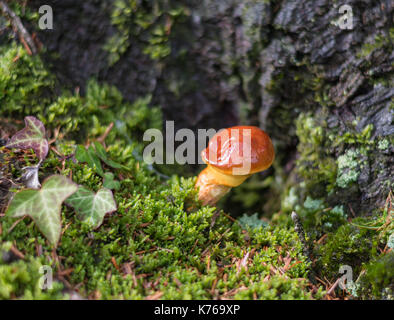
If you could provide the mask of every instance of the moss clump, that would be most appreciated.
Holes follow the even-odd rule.
[[[171,53],[170,36],[173,25],[175,23],[187,14],[187,10],[182,6],[178,4],[170,4],[166,1],[156,1],[154,4],[147,1],[136,1],[116,0],[113,5],[113,9],[111,15],[111,22],[117,28],[117,33],[108,40],[104,47],[105,50],[109,52],[109,65],[115,64],[128,49],[134,37],[141,37],[137,40],[143,45],[143,53],[149,55],[151,59],[162,59],[166,57]]]
[[[329,234],[326,243],[319,248],[318,250],[321,256],[319,262],[322,273],[329,278],[334,278],[338,273],[341,266],[348,265],[353,269],[353,274],[358,275],[361,271],[362,264],[377,256],[379,242],[376,232],[366,229],[357,227],[351,224],[342,225],[334,234]],[[356,218],[354,221],[358,221]]]
[[[327,135],[327,130],[324,122],[318,123],[312,115],[301,114],[296,122],[297,129],[296,132],[299,139],[298,150],[300,156],[297,162],[297,171],[305,180],[307,190],[310,195],[321,196],[322,194],[331,192],[333,190],[335,183],[337,168],[335,160],[329,153],[330,145]]]
[[[67,295],[62,294],[63,285],[55,280],[52,284],[52,288],[45,289],[41,289],[40,282],[43,273],[40,273],[40,269],[42,265],[39,259],[30,256],[25,259],[25,261],[19,260],[10,262],[4,261],[6,257],[11,254],[7,251],[11,248],[11,242],[0,244],[0,299],[25,299],[30,300],[35,299],[39,300],[56,299],[60,299],[67,298]]]
[[[265,282],[261,285],[262,284],[256,284],[249,288],[244,290],[240,290],[236,295],[235,298],[242,299],[253,299],[254,295],[259,296],[263,300],[276,300],[280,299],[289,300],[302,300],[311,299],[311,295],[304,290],[308,282],[304,279],[297,279],[285,280],[280,277],[275,276],[269,281]],[[324,292],[321,287],[315,295],[314,294],[315,298],[324,298]]]
[[[121,181],[121,190],[114,194],[119,207],[117,212],[107,218],[100,229],[93,231],[77,220],[69,209],[64,209],[62,215],[65,229],[56,254],[62,258],[56,264],[55,272],[70,268],[74,270],[67,280],[74,285],[81,284],[79,290],[82,295],[99,297],[103,299],[117,298],[130,299],[141,299],[160,290],[164,299],[204,299],[220,297],[245,298],[249,296],[259,298],[313,298],[304,285],[298,286],[299,278],[307,278],[308,268],[296,235],[292,229],[269,226],[248,231],[247,236],[237,223],[233,223],[223,215],[219,216],[214,227],[209,229],[215,209],[197,205],[193,179],[179,179],[175,177],[166,183],[161,183],[141,165],[138,169],[133,158],[123,164],[133,169],[130,177]],[[42,261],[53,260],[51,249],[34,225],[29,220],[23,220],[9,233],[1,235],[1,241],[14,240],[18,249],[27,255],[34,256],[38,244],[43,247]],[[94,174],[83,165],[66,163],[75,175],[75,181],[89,185],[98,183]],[[2,221],[3,229],[9,229],[15,220],[4,217]],[[118,162],[127,155],[117,155]]]
[[[394,28],[390,28],[388,34],[377,34],[373,40],[373,41],[368,43],[364,43],[357,55],[358,58],[364,58],[368,56],[376,50],[381,49],[392,50],[393,45],[392,44],[392,43],[394,39]]]
[[[383,256],[373,261],[366,265],[366,272],[364,276],[360,280],[360,287],[362,288],[360,296],[366,298],[383,299],[394,300],[394,252],[389,252]]]
[[[6,115],[16,117],[20,117],[25,114],[36,114],[40,112],[44,106],[48,104],[53,96],[53,91],[55,82],[53,76],[46,70],[39,56],[29,56],[27,52],[21,47],[14,44],[0,47],[0,101],[1,107],[0,112],[3,116]]]
[[[0,111],[0,116],[21,119],[27,115],[33,115],[37,117],[50,129],[60,128],[62,134],[79,141],[83,141],[88,135],[96,136],[103,134],[109,124],[113,122],[120,128],[118,135],[126,136],[135,135],[138,139],[146,128],[161,128],[161,111],[156,107],[150,106],[150,96],[136,100],[133,104],[124,101],[122,95],[115,87],[104,84],[100,85],[92,79],[87,85],[86,94],[83,98],[77,93],[73,94],[67,91],[58,96],[54,92],[58,90],[59,85],[43,64],[39,56],[29,56],[23,48],[13,44],[9,46],[0,48],[0,103],[2,107]]]

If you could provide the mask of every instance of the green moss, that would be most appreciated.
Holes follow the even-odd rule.
[[[247,243],[245,242],[243,230],[224,216],[220,215],[214,227],[209,229],[215,208],[197,206],[193,179],[172,178],[167,184],[161,183],[142,166],[136,168],[135,160],[131,158],[124,164],[133,169],[131,176],[121,181],[121,191],[114,194],[118,205],[118,211],[107,219],[101,228],[93,232],[85,225],[79,222],[67,208],[63,209],[63,224],[66,228],[57,251],[58,255],[64,257],[57,265],[65,269],[75,268],[68,281],[73,284],[83,283],[79,290],[81,294],[88,295],[98,291],[101,298],[142,298],[158,290],[163,292],[163,298],[168,299],[190,298],[197,299],[206,299],[221,295],[239,298],[256,295],[260,298],[313,298],[312,294],[307,291],[305,286],[297,286],[299,278],[307,278],[308,268],[296,235],[293,230],[281,227],[268,227],[249,230]],[[31,221],[23,219],[12,232],[0,236],[2,241],[13,240],[19,250],[30,256],[34,256],[37,244],[44,246],[42,259],[52,261],[51,249]],[[84,166],[74,165],[75,181],[87,184],[99,183],[89,171],[84,173]],[[284,257],[290,258],[292,262],[284,277],[279,274],[264,282],[264,278],[271,275],[273,268],[283,268],[285,264]],[[6,231],[14,223],[13,219],[3,218],[1,223]],[[249,251],[250,257],[244,261],[245,268],[239,265]],[[248,292],[237,293],[242,286],[248,288]],[[130,266],[131,274],[125,273],[127,269],[123,269],[126,265]],[[119,271],[113,264],[113,258],[120,267]],[[211,290],[216,282],[216,290]],[[120,154],[116,160],[122,159]],[[66,167],[72,166],[69,162]]]
[[[394,300],[394,255],[392,251],[375,260],[366,265],[366,272],[364,276],[360,279],[360,288],[361,293],[360,296],[365,298],[382,299]]]
[[[334,148],[343,145],[341,146],[359,145],[361,149],[361,153],[366,154],[371,148],[374,144],[374,142],[371,138],[373,130],[374,129],[372,124],[368,124],[362,131],[358,132],[355,129],[347,131],[340,135],[339,136],[335,130],[329,136],[329,138],[333,143]],[[356,125],[358,121],[355,121],[354,125]]]
[[[123,0],[116,0],[113,5],[113,9],[111,15],[111,22],[117,29],[117,33],[111,37],[105,45],[103,49],[109,52],[109,65],[115,64],[129,48],[132,43],[136,41],[135,37],[139,36],[142,39],[138,39],[139,43],[143,48],[143,53],[150,56],[151,59],[159,60],[168,56],[171,52],[170,40],[171,30],[176,23],[188,14],[186,9],[182,6],[178,4],[170,4],[166,1],[158,1],[151,3],[147,1]]]
[[[321,255],[319,262],[323,274],[329,278],[332,278],[339,274],[339,270],[342,265],[349,265],[353,270],[354,277],[362,271],[362,264],[372,258],[377,256],[377,248],[379,243],[376,232],[370,230],[357,227],[351,224],[345,224],[338,229],[334,234],[329,234],[326,243],[319,248],[319,251]]]
[[[0,102],[1,106],[0,113],[4,116],[9,116],[20,117],[25,114],[35,114],[41,111],[43,106],[47,105],[50,101],[53,94],[54,80],[51,74],[46,70],[39,56],[30,57],[22,47],[13,45],[0,47]]]
[[[23,48],[12,45],[0,48],[0,105],[1,103],[0,115],[4,117],[22,118],[26,115],[35,115],[50,129],[60,128],[63,134],[78,141],[83,141],[88,135],[98,136],[104,133],[108,125],[113,121],[119,128],[117,138],[134,135],[139,138],[146,128],[161,128],[161,113],[159,109],[150,105],[150,96],[136,100],[131,104],[124,101],[121,94],[115,87],[104,84],[99,84],[94,79],[88,82],[85,97],[65,91],[59,96],[54,95],[55,89],[59,86],[44,66],[39,56],[29,56]]]
[[[19,260],[8,263],[3,260],[11,246],[11,243],[0,243],[0,299],[25,299],[30,300],[35,299],[39,300],[68,298],[67,295],[62,294],[63,285],[55,280],[52,284],[52,288],[45,289],[41,289],[40,282],[43,273],[39,273],[42,266],[42,262],[40,259],[30,256],[25,259],[25,261]]]
[[[297,172],[305,179],[307,191],[311,191],[310,194],[321,196],[324,192],[328,193],[332,191],[335,186],[337,167],[334,159],[329,152],[330,145],[326,134],[327,130],[324,122],[319,124],[311,115],[301,114],[298,118],[296,122],[297,129],[296,133],[300,141],[297,148],[300,155],[299,159],[297,161]]]
[[[263,285],[259,284],[255,284],[245,290],[241,290],[236,294],[235,299],[253,299],[254,294],[258,296],[263,300],[276,300],[280,299],[289,300],[300,300],[311,299],[312,295],[305,291],[306,281],[301,279],[294,279],[286,281],[280,277],[274,276],[269,280],[263,283]],[[314,298],[321,298],[325,295],[323,291],[320,287],[319,290],[314,296]]]
[[[244,231],[238,222],[234,222],[221,212],[216,219],[215,225],[211,228],[215,208],[201,206],[197,201],[194,178],[185,179],[175,176],[163,182],[159,176],[135,156],[136,144],[129,145],[125,139],[118,139],[120,129],[114,128],[113,135],[108,137],[110,144],[108,156],[128,168],[128,171],[110,169],[103,164],[105,170],[111,170],[120,182],[120,189],[114,193],[118,208],[117,212],[106,217],[102,226],[94,231],[77,219],[71,209],[63,206],[62,213],[63,234],[56,252],[57,256],[63,258],[54,260],[51,248],[32,221],[27,217],[14,226],[11,232],[0,233],[0,242],[12,241],[28,260],[35,257],[42,263],[53,264],[55,277],[61,270],[74,269],[66,279],[71,285],[78,285],[80,295],[104,299],[141,299],[158,291],[163,292],[162,299],[210,299],[218,297],[272,299],[307,299],[321,297],[322,291],[311,293],[307,284],[308,279],[309,265],[302,253],[301,245],[293,228],[282,224],[274,226],[267,225],[263,228],[248,228]],[[60,172],[64,175],[71,175],[75,182],[95,191],[102,186],[102,179],[96,169],[69,159],[64,161],[51,151],[41,170],[46,175]],[[58,140],[55,146],[67,155],[72,154],[74,148],[72,141]],[[0,221],[3,230],[9,230],[15,223],[14,219],[2,216]],[[36,257],[38,246],[42,247],[41,257]]]
[[[394,39],[394,27],[389,30],[388,36],[385,34],[380,34],[376,35],[372,43],[364,43],[361,49],[357,55],[358,58],[364,58],[368,56],[374,51],[381,48],[388,48],[386,49],[392,48],[392,42]]]

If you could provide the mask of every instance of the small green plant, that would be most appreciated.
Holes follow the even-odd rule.
[[[57,246],[61,233],[61,205],[68,197],[67,204],[75,209],[81,219],[89,224],[92,228],[97,228],[102,224],[105,214],[116,211],[117,207],[111,190],[103,187],[95,194],[83,186],[79,187],[69,179],[61,175],[53,175],[46,179],[39,191],[33,189],[39,189],[38,170],[48,153],[48,142],[45,136],[45,128],[42,122],[31,115],[25,118],[26,127],[12,136],[6,145],[6,148],[33,149],[39,160],[38,166],[28,168],[27,181],[27,187],[33,187],[16,193],[9,205],[6,212],[8,216],[16,218],[28,215],[33,219],[43,234],[53,246]],[[98,143],[94,143],[98,156],[92,146],[88,150],[78,145],[76,157],[80,162],[87,162],[92,168],[96,169],[101,176],[105,176],[108,184],[116,187],[116,182],[111,174],[104,175],[100,162],[100,158],[108,164],[117,168],[122,168],[122,166],[108,158],[104,148]]]
[[[392,192],[390,191],[386,201],[385,206],[383,209],[382,215],[378,216],[376,219],[372,219],[368,220],[364,223],[357,223],[351,222],[351,224],[359,228],[367,229],[372,230],[379,232],[379,238],[383,239],[388,238],[393,234],[394,228],[394,222],[392,214],[393,210],[392,209]],[[387,239],[387,244],[389,241]]]
[[[113,212],[117,209],[115,201],[112,193],[109,189],[103,188],[101,189],[95,194],[91,191],[83,187],[79,187],[77,191],[66,200],[66,204],[73,207],[82,220],[90,225],[95,229],[99,227],[102,224],[105,214]]]
[[[56,246],[59,240],[61,232],[61,224],[60,211],[62,202],[77,190],[77,186],[66,177],[58,175],[53,175],[44,182],[41,190],[33,190],[29,189],[18,192],[14,197],[5,214],[15,218],[22,217],[26,215],[30,216],[35,222],[40,230],[47,238],[52,245]]]
[[[42,122],[34,117],[29,116],[25,118],[25,128],[17,133],[10,139],[6,145],[7,148],[33,149],[40,161],[43,161],[46,157],[48,153],[48,142],[45,136],[45,128]]]

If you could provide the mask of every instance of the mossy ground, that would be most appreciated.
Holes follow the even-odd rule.
[[[284,298],[303,299],[323,297],[322,289],[311,285],[308,280],[308,266],[296,235],[290,226],[256,226],[249,221],[242,226],[222,211],[217,216],[215,208],[203,207],[197,202],[193,178],[185,179],[174,176],[169,180],[162,182],[157,174],[148,170],[143,163],[136,161],[132,154],[132,149],[117,141],[108,148],[111,157],[129,168],[129,172],[116,172],[122,187],[114,194],[119,210],[106,218],[102,227],[92,232],[89,227],[78,220],[70,209],[62,210],[63,232],[58,248],[53,250],[31,220],[26,218],[19,221],[5,216],[1,217],[1,240],[6,247],[11,245],[24,255],[24,260],[35,258],[34,262],[3,262],[4,273],[1,279],[11,289],[16,281],[18,290],[10,289],[2,293],[2,298],[43,298],[43,292],[30,294],[37,286],[38,276],[28,281],[19,281],[19,277],[10,278],[9,274],[13,269],[27,277],[30,264],[53,266],[55,277],[68,289],[78,288],[78,292],[85,297],[109,299],[114,298],[139,299],[152,296],[168,299],[253,298]],[[44,174],[60,173],[64,175],[72,176],[73,180],[94,190],[100,187],[102,180],[95,169],[83,164],[75,164],[72,159],[66,160],[52,152],[43,169]],[[49,298],[58,297],[59,291],[47,292]],[[63,151],[69,147],[58,145],[53,146]]]
[[[51,151],[40,171],[40,179],[56,173],[68,176],[74,181],[96,191],[103,183],[97,168],[75,161],[73,154],[77,144],[87,144],[102,138],[110,157],[128,168],[115,170],[103,164],[105,171],[111,171],[120,182],[120,188],[114,192],[118,210],[105,218],[103,225],[94,231],[77,219],[70,208],[62,207],[63,228],[61,240],[57,248],[52,249],[30,218],[16,220],[4,215],[5,206],[0,207],[0,240],[2,256],[0,263],[0,299],[68,298],[70,293],[76,291],[83,297],[95,299],[138,299],[151,298],[174,299],[308,299],[361,297],[366,298],[392,298],[392,249],[387,246],[388,237],[392,234],[391,197],[381,211],[378,207],[373,217],[354,220],[346,214],[342,206],[329,206],[322,194],[351,184],[357,177],[351,172],[363,164],[354,163],[357,152],[367,156],[370,150],[386,148],[390,140],[369,143],[369,128],[356,135],[342,136],[352,148],[345,151],[336,159],[327,151],[325,143],[334,144],[324,133],[311,115],[300,115],[297,133],[300,140],[299,149],[301,156],[297,165],[303,181],[286,189],[277,201],[282,203],[280,211],[271,213],[272,218],[264,224],[257,217],[237,219],[227,212],[198,204],[193,178],[186,179],[174,174],[168,179],[142,161],[141,133],[147,128],[161,128],[160,110],[151,106],[149,97],[143,97],[132,104],[125,102],[117,89],[92,80],[84,97],[77,92],[63,91],[39,58],[29,56],[23,48],[13,44],[0,48],[0,114],[3,119],[22,120],[24,116],[34,115],[45,123],[51,143]],[[22,167],[35,162],[31,152],[15,152],[2,147],[1,154],[0,179],[17,182]],[[304,223],[309,241],[313,247],[313,263],[309,263],[289,217],[291,210],[296,210]],[[352,292],[337,290],[329,296],[326,292],[339,276],[339,268],[345,264],[352,267],[357,288]],[[41,290],[39,286],[41,265],[51,265],[56,282],[53,290]],[[2,135],[12,134],[7,129],[2,127]],[[111,122],[115,125],[106,133]]]

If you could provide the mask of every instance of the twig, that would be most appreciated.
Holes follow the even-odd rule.
[[[21,221],[25,218],[23,217],[15,221],[12,225],[8,230],[7,233],[10,233]]]
[[[35,55],[38,51],[33,39],[32,38],[29,33],[24,26],[21,20],[9,7],[4,1],[0,1],[0,7],[2,10],[5,16],[10,19],[12,25],[18,32],[21,41],[29,52],[31,54]]]
[[[145,299],[148,300],[156,300],[160,299],[163,295],[164,293],[160,291],[159,291],[155,293],[146,297]]]
[[[114,125],[114,124],[112,121],[106,129],[104,133],[98,138],[97,139],[98,142],[103,143],[104,143],[106,138],[112,129]]]
[[[335,289],[338,285],[341,279],[342,278],[338,278],[335,282],[330,288],[327,292],[327,294],[325,295],[329,296],[333,293]]]
[[[23,253],[21,252],[13,245],[10,249],[10,250],[14,255],[23,260],[25,257]]]

